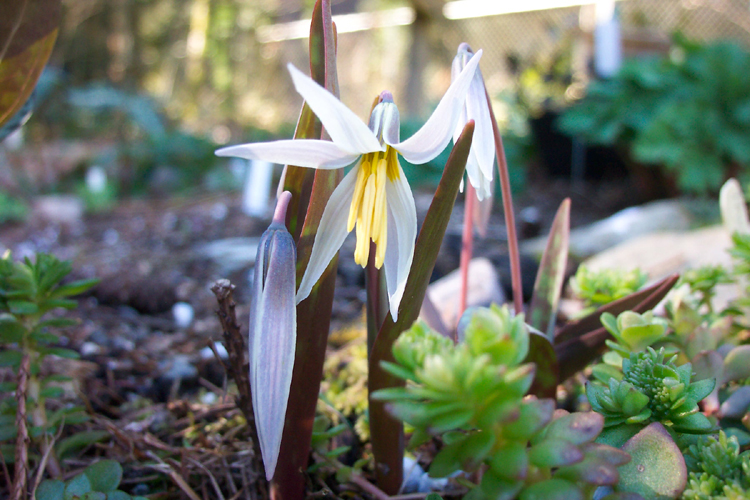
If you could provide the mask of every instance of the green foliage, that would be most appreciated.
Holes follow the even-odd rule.
[[[633,435],[641,428],[652,422],[659,422],[677,434],[703,434],[715,432],[715,425],[699,411],[698,403],[711,393],[715,385],[715,379],[706,379],[691,383],[692,367],[689,362],[678,367],[675,364],[676,355],[666,360],[666,354],[663,348],[657,351],[647,346],[646,351],[632,354],[622,364],[623,376],[621,380],[611,377],[606,385],[596,382],[589,382],[586,387],[586,394],[593,410],[604,416],[608,435],[617,436],[615,441],[603,439],[610,444],[621,444],[623,439]]]
[[[687,284],[691,292],[700,296],[700,304],[711,307],[711,300],[716,292],[714,290],[717,285],[731,283],[732,279],[728,271],[722,265],[708,265],[695,269],[691,269],[684,272],[681,276],[680,281],[677,286],[681,284]]]
[[[598,271],[589,270],[586,266],[580,265],[575,275],[570,281],[570,285],[574,293],[583,300],[589,313],[596,308],[631,294],[641,289],[646,282],[648,276],[639,269],[628,271],[617,269],[606,269]]]
[[[721,430],[718,437],[712,436],[705,436],[689,447],[685,454],[689,475],[688,486],[682,497],[686,500],[733,500],[747,497],[750,492],[750,451],[739,454],[740,447],[736,436],[729,437]]]
[[[593,367],[593,375],[601,382],[606,384],[611,377],[618,380],[622,379],[622,370],[623,360],[633,354],[641,351],[665,337],[667,330],[667,323],[661,318],[655,317],[652,312],[648,311],[642,315],[632,311],[625,311],[616,318],[610,313],[606,312],[601,315],[601,322],[616,341],[606,340],[606,345],[612,350],[604,354],[603,362]]]
[[[383,363],[383,368],[408,382],[406,387],[381,390],[373,394],[373,398],[387,400],[390,413],[415,427],[411,442],[412,447],[434,435],[441,435],[444,445],[433,461],[429,471],[432,477],[445,477],[459,470],[470,472],[486,466],[481,482],[469,492],[467,498],[590,498],[598,485],[614,485],[618,478],[617,467],[628,461],[627,453],[593,442],[603,428],[604,420],[596,413],[577,413],[555,412],[554,400],[525,397],[534,377],[534,365],[523,363],[529,348],[529,333],[521,315],[512,317],[507,307],[475,308],[465,329],[463,341],[455,346],[451,340],[432,331],[422,323],[418,323],[400,336],[393,346],[393,354],[397,363]]]
[[[143,496],[132,496],[117,489],[122,478],[122,469],[119,463],[113,460],[102,460],[91,465],[82,473],[65,482],[58,480],[44,480],[36,490],[35,500],[147,500]]]
[[[49,312],[57,308],[71,309],[76,307],[76,302],[68,297],[82,293],[96,284],[98,280],[82,280],[62,284],[63,279],[71,272],[71,264],[48,254],[38,254],[34,263],[29,259],[17,262],[7,253],[0,261],[0,343],[4,348],[0,353],[0,365],[18,370],[24,357],[29,357],[30,369],[27,391],[28,397],[27,405],[29,413],[35,408],[39,410],[29,430],[33,441],[47,434],[55,434],[60,425],[84,422],[88,417],[81,406],[64,406],[48,416],[45,411],[45,399],[59,397],[61,390],[55,382],[69,380],[65,377],[39,377],[41,359],[49,355],[74,359],[78,357],[78,352],[55,346],[60,340],[50,329],[75,324],[71,320],[63,318],[44,319]],[[9,396],[0,400],[0,437],[13,440],[16,435],[14,416],[16,408],[16,400]],[[77,447],[76,443],[64,440],[59,443],[66,451]],[[14,391],[18,384],[14,383],[2,390]],[[5,460],[12,459],[13,455],[4,454]]]
[[[26,203],[20,199],[12,196],[3,191],[0,191],[0,224],[8,222],[19,222],[24,221],[28,213],[28,207]]]
[[[686,191],[699,193],[719,188],[729,169],[750,165],[750,84],[742,75],[750,71],[750,54],[737,43],[725,42],[697,45],[678,39],[669,58],[636,59],[626,62],[617,77],[592,84],[585,99],[565,113],[558,125],[567,133],[583,137],[589,142],[601,144],[624,144],[630,146],[633,158],[642,163],[663,165],[676,173],[680,187]]]

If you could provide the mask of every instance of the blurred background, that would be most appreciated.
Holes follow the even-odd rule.
[[[750,162],[749,79],[745,78],[750,38],[750,3],[746,0],[538,0],[523,2],[480,0],[333,0],[333,11],[339,34],[338,66],[342,100],[364,119],[374,96],[384,89],[392,90],[403,117],[404,135],[419,127],[450,83],[450,63],[460,42],[485,50],[481,68],[504,136],[515,190],[523,190],[530,180],[560,177],[572,180],[629,179],[641,200],[686,193],[714,193],[727,174],[741,175]],[[106,207],[109,197],[176,192],[187,189],[239,189],[244,167],[213,157],[217,146],[291,136],[301,105],[285,68],[288,61],[303,69],[308,65],[307,37],[312,0],[63,0],[59,35],[49,63],[40,80],[33,100],[35,111],[26,125],[0,144],[0,187],[9,206],[0,218],[13,218],[14,204],[8,200],[48,191],[78,191],[91,209]],[[414,182],[431,184],[438,178],[444,157],[425,167],[406,169]],[[688,155],[674,150],[695,138]],[[103,174],[107,189],[91,191]],[[711,130],[687,126],[692,121]]]

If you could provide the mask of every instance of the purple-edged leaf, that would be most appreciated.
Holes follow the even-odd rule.
[[[565,199],[560,206],[553,222],[536,279],[531,302],[527,315],[528,323],[535,328],[545,333],[551,342],[554,336],[555,319],[562,290],[564,277],[568,254],[570,226],[570,199]]]
[[[547,338],[534,332],[529,332],[529,351],[523,363],[534,363],[536,367],[535,377],[529,393],[535,395],[540,398],[554,398],[555,396],[558,383],[558,376],[559,370],[557,358],[554,348]]]
[[[669,277],[649,287],[602,306],[592,313],[578,320],[569,322],[562,327],[555,335],[555,344],[559,344],[565,341],[582,335],[602,327],[601,318],[602,314],[609,313],[616,317],[621,313],[627,310],[634,310],[637,306],[648,298],[658,289],[664,284],[666,279],[672,279]]]
[[[619,491],[635,493],[649,499],[673,499],[679,497],[687,485],[687,469],[682,453],[665,428],[659,422],[654,422],[642,430],[625,443],[621,449],[631,455],[631,461],[619,468],[620,480],[615,489]]]
[[[7,0],[0,3],[0,127],[10,120],[24,105],[32,92],[41,73],[49,58],[56,40],[61,13],[61,0]]]
[[[473,134],[473,122],[469,122],[452,150],[441,179],[417,240],[412,267],[406,285],[398,316],[398,321],[394,322],[390,313],[386,318],[374,343],[368,364],[369,368],[368,390],[370,394],[381,389],[401,386],[405,383],[380,367],[380,361],[393,362],[392,345],[400,334],[411,326],[418,317],[420,309],[457,194],[468,156]],[[384,402],[369,400],[369,413],[373,452],[376,463],[377,484],[385,492],[392,495],[397,493],[401,486],[403,471],[402,459],[404,446],[403,425],[388,414]]]
[[[724,367],[722,380],[722,384],[729,381],[740,380],[750,378],[750,345],[740,345],[732,349],[726,356],[724,360]]]
[[[586,332],[581,328],[576,328],[575,332],[568,332],[565,336],[566,340],[561,341],[556,338],[555,347],[560,372],[558,380],[563,381],[584,368],[595,358],[601,354],[605,347],[605,341],[612,337],[603,326]],[[664,279],[646,290],[648,292],[644,299],[641,291],[634,294],[643,299],[630,309],[641,314],[653,308],[660,302],[679,279],[679,275],[673,275]]]

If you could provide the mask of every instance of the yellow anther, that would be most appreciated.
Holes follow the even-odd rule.
[[[347,232],[351,232],[355,225],[356,220],[358,216],[366,181],[370,170],[369,161],[363,159],[358,170],[357,177],[355,184],[354,192],[351,204],[347,226]]]
[[[387,221],[386,182],[395,180],[400,177],[396,151],[388,145],[386,152],[377,152],[368,154],[364,156],[359,166],[346,229],[350,232],[356,225],[356,244],[354,256],[356,263],[365,267],[369,258],[370,240],[376,244],[375,261],[376,268],[381,268],[383,264],[387,242]]]

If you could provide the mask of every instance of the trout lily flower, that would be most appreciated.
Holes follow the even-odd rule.
[[[466,169],[469,181],[476,191],[478,200],[491,199],[492,195],[493,168],[495,156],[495,142],[484,82],[481,72],[478,67],[470,83],[465,103],[453,135],[454,141],[458,139],[466,123],[470,120],[474,120],[475,124],[474,134],[467,162]],[[480,53],[474,54],[468,44],[461,43],[452,64],[452,79],[456,80],[465,68]]]
[[[389,92],[383,92],[372,111],[368,126],[332,94],[290,64],[288,66],[295,88],[321,121],[332,141],[316,140],[288,140],[232,146],[218,150],[215,154],[320,169],[337,169],[358,161],[333,192],[324,210],[313,246],[310,260],[296,295],[297,304],[305,299],[351,231],[356,228],[355,261],[363,267],[367,265],[371,240],[376,245],[374,265],[379,269],[384,266],[390,311],[395,321],[412,262],[417,231],[416,209],[411,191],[397,157],[398,152],[410,163],[423,164],[435,158],[448,144],[458,121],[481,54],[479,51],[454,80],[429,119],[412,137],[401,142],[399,134],[400,114]]]

